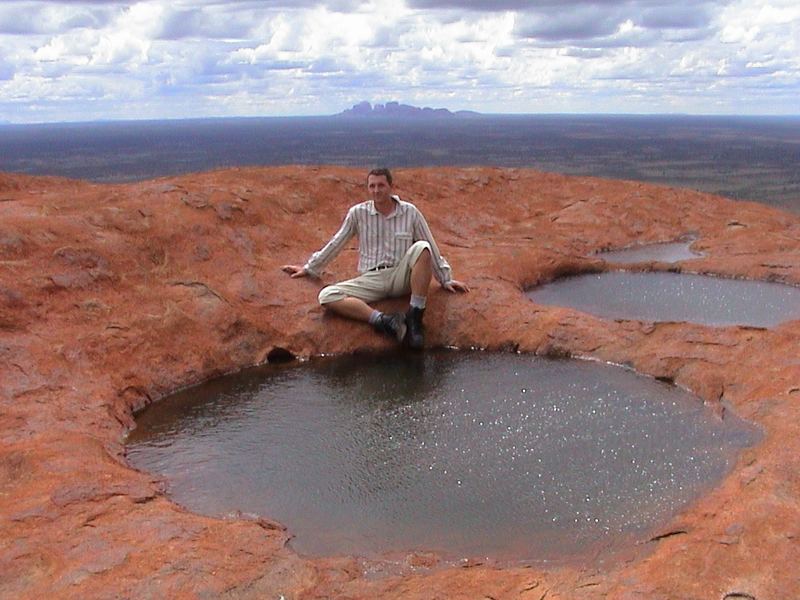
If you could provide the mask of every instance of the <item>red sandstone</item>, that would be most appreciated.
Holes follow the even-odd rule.
[[[270,520],[216,519],[190,513],[169,500],[162,481],[126,466],[122,437],[133,424],[132,412],[180,387],[264,361],[278,348],[300,356],[385,347],[388,343],[363,326],[324,315],[315,300],[320,281],[289,279],[278,266],[303,260],[330,237],[350,204],[364,197],[363,171],[343,168],[288,167],[236,169],[123,185],[99,185],[63,179],[0,175],[0,598],[466,598],[771,599],[800,597],[800,431],[800,320],[771,329],[608,321],[571,310],[532,305],[522,288],[568,273],[609,268],[599,259],[585,257],[595,250],[672,240],[691,232],[706,257],[682,264],[682,270],[800,284],[800,218],[759,205],[639,183],[568,177],[518,169],[415,169],[396,172],[398,192],[421,206],[457,276],[472,286],[466,297],[432,289],[427,317],[429,344],[583,356],[630,365],[642,373],[671,379],[693,391],[722,414],[727,407],[764,428],[764,441],[742,453],[733,471],[716,487],[638,545],[626,559],[591,565],[446,564],[427,552],[369,562],[355,557],[304,558],[285,545],[292,533]],[[349,249],[328,268],[325,283],[354,273],[355,249]]]

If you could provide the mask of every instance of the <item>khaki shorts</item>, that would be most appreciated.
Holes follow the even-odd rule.
[[[322,305],[341,300],[347,297],[354,297],[368,302],[374,302],[385,298],[401,296],[410,293],[411,270],[422,252],[427,249],[430,253],[430,244],[425,241],[416,241],[408,250],[402,259],[396,266],[384,269],[366,272],[355,278],[327,286],[319,292],[319,301]]]

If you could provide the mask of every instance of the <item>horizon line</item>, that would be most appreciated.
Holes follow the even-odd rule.
[[[66,125],[73,124],[132,123],[141,122],[233,120],[262,119],[306,119],[339,118],[357,121],[383,120],[412,121],[450,120],[450,116],[438,116],[423,117],[384,115],[351,115],[340,113],[309,115],[249,115],[164,117],[122,118],[106,118],[79,120],[28,121],[18,122],[0,119],[0,126]],[[470,113],[461,117],[468,120],[484,117],[627,117],[690,117],[725,118],[800,119],[800,113],[772,114],[709,113],[665,112],[643,113],[603,112],[593,113],[585,112],[497,113],[476,111],[469,109],[461,109],[454,111],[446,109],[452,117],[460,118],[458,113]]]

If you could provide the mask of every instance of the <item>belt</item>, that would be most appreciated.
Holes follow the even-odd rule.
[[[375,271],[379,271],[387,269],[394,268],[394,265],[379,265],[371,269],[369,269],[369,272]]]

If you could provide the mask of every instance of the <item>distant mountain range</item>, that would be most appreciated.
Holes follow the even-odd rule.
[[[334,116],[357,117],[377,117],[416,118],[440,118],[469,117],[480,116],[477,112],[464,110],[453,112],[445,108],[418,107],[393,101],[382,104],[373,105],[369,102],[363,101],[337,114]]]

